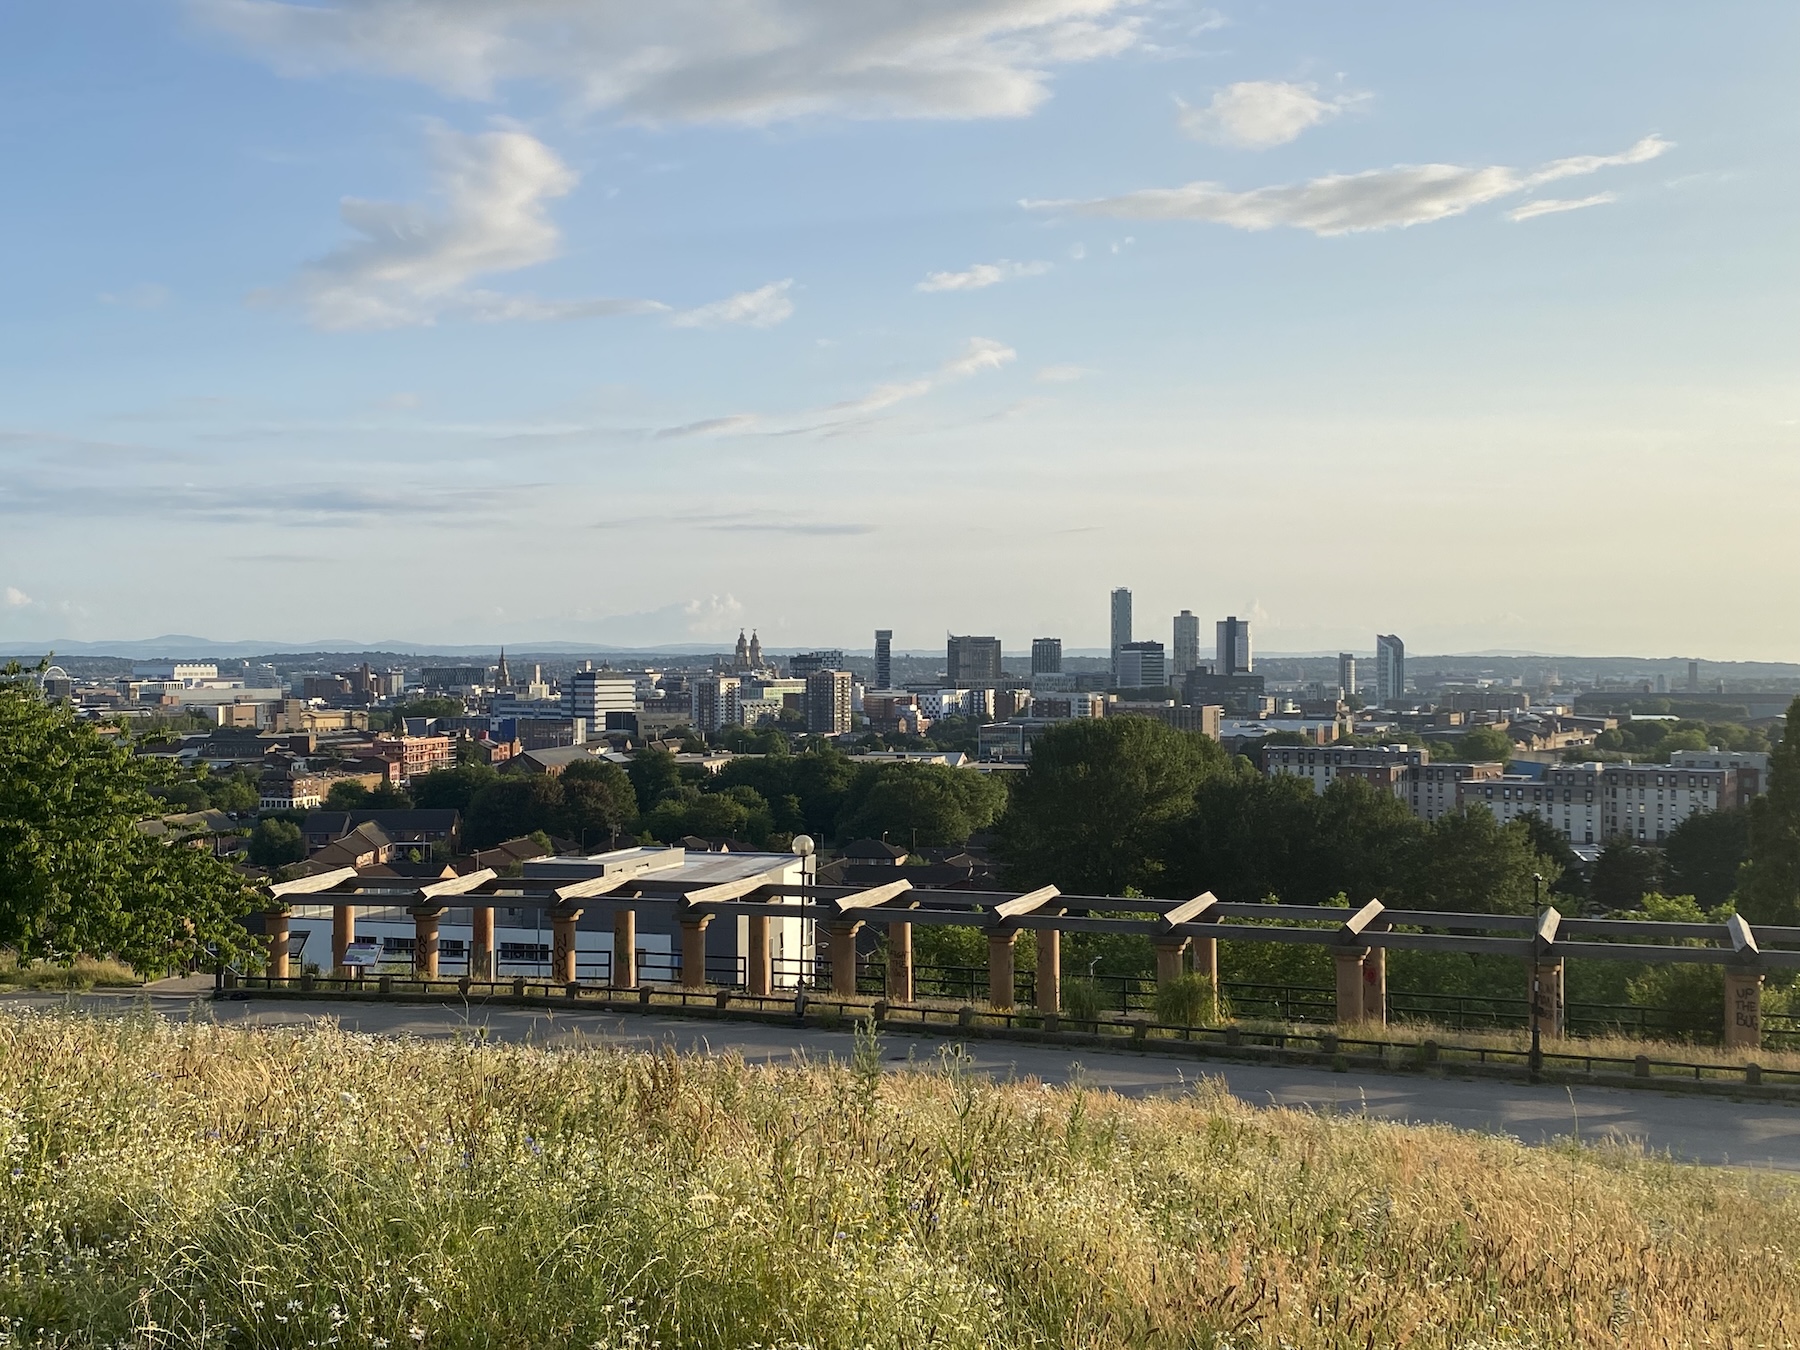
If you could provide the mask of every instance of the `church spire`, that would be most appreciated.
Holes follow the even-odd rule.
[[[503,645],[500,650],[497,674],[497,688],[512,688],[511,676]]]

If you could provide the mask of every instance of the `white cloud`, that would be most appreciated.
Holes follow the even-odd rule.
[[[1070,364],[1061,364],[1042,367],[1033,378],[1039,383],[1068,383],[1077,381],[1094,372],[1082,366]]]
[[[1233,84],[1215,92],[1206,107],[1194,108],[1182,103],[1178,123],[1183,131],[1196,139],[1233,148],[1263,149],[1291,142],[1308,129],[1338,115],[1353,99],[1320,97],[1315,86],[1273,81],[1246,81]]]
[[[787,294],[793,283],[790,278],[676,314],[669,322],[681,327],[713,328],[729,324],[740,324],[762,328],[778,325],[792,315],[795,307]]]
[[[1405,165],[1353,174],[1330,175],[1304,182],[1234,192],[1214,183],[1199,182],[1173,189],[1149,189],[1091,201],[1027,202],[1028,207],[1072,210],[1080,214],[1135,219],[1210,222],[1252,231],[1287,226],[1325,235],[1417,225],[1460,214],[1475,206],[1522,192],[1543,183],[1619,165],[1641,163],[1665,153],[1672,143],[1651,135],[1618,155],[1563,158],[1528,173],[1504,166]]]
[[[1617,193],[1603,192],[1579,199],[1558,199],[1548,198],[1533,200],[1507,212],[1507,220],[1519,222],[1544,215],[1578,210],[1594,206],[1612,203],[1617,200]]]
[[[508,82],[523,80],[561,84],[582,104],[643,122],[721,121],[760,124],[801,116],[972,118],[1027,115],[1047,97],[1050,68],[1116,55],[1138,42],[1137,0],[770,0],[725,5],[712,0],[458,0],[187,0],[195,17],[262,54],[281,72],[304,75],[351,69],[418,81],[453,96],[492,100]]]
[[[0,602],[9,608],[22,608],[32,604],[32,598],[22,590],[9,584],[0,593]]]
[[[1002,343],[991,339],[975,337],[970,339],[963,354],[940,368],[938,379],[958,379],[989,370],[997,370],[1016,359],[1016,351]]]
[[[1003,259],[995,263],[975,264],[963,272],[933,272],[915,285],[915,289],[922,292],[959,291],[981,289],[1011,279],[1040,275],[1052,269],[1052,264],[1042,261],[1018,263]]]
[[[105,304],[140,309],[151,309],[160,307],[171,298],[172,292],[168,286],[158,283],[139,283],[120,292],[103,292],[98,295],[98,300]]]

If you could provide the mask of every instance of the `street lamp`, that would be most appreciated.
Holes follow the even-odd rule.
[[[803,886],[812,886],[816,861],[816,843],[811,836],[803,833],[794,836],[791,842],[791,852],[800,859]],[[804,986],[807,978],[804,953],[807,947],[806,916],[811,912],[812,896],[802,896],[802,907],[800,952],[796,961],[796,985],[802,1005],[804,1000]],[[816,927],[813,936],[816,964]]]
[[[1531,1034],[1529,1073],[1532,1082],[1537,1082],[1541,1070],[1540,1018],[1541,986],[1539,953],[1537,949],[1537,938],[1535,934],[1532,939],[1530,1028]],[[1534,873],[1532,878],[1534,886],[1534,913],[1541,915],[1542,909],[1541,900],[1542,874]]]

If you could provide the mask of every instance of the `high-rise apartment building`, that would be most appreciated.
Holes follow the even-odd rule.
[[[947,641],[946,682],[952,686],[964,685],[968,686],[995,685],[1001,680],[1001,640],[991,636],[965,636],[951,635]]]
[[[1357,688],[1357,660],[1354,654],[1349,652],[1340,652],[1338,657],[1339,673],[1339,684],[1346,695],[1355,693]]]
[[[875,630],[875,687],[879,689],[892,689],[892,630]]]
[[[1111,592],[1110,635],[1111,674],[1113,682],[1117,684],[1119,654],[1122,647],[1133,640],[1132,593],[1128,588],[1119,587]]]
[[[1128,642],[1119,650],[1117,687],[1124,689],[1159,688],[1168,683],[1165,648],[1159,641]]]
[[[1405,648],[1401,639],[1393,635],[1378,635],[1376,642],[1376,696],[1379,707],[1401,701],[1405,691]]]
[[[1253,673],[1253,659],[1250,622],[1232,615],[1216,623],[1215,674],[1226,677]]]
[[[1060,638],[1046,638],[1033,638],[1031,650],[1031,671],[1033,675],[1062,673],[1062,642]]]
[[[1190,611],[1185,609],[1173,618],[1172,669],[1172,681],[1179,683],[1191,671],[1197,669],[1200,663],[1199,646],[1200,620]]]
[[[839,670],[821,670],[807,676],[805,705],[808,731],[816,734],[839,735],[852,730],[852,676],[850,672]]]
[[[796,653],[788,660],[788,673],[791,678],[805,678],[820,670],[841,670],[847,666],[841,649],[824,649],[810,652]]]
[[[692,693],[692,723],[695,730],[703,734],[717,732],[727,726],[741,725],[743,721],[743,682],[738,676],[708,675],[694,681]]]
[[[606,713],[611,712],[632,712],[638,708],[636,676],[625,672],[589,669],[575,672],[563,696],[563,710],[566,715],[581,722],[589,739],[595,739],[606,729]]]

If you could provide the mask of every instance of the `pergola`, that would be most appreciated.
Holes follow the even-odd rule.
[[[1158,984],[1180,977],[1189,963],[1218,990],[1218,940],[1309,944],[1327,948],[1335,963],[1339,1023],[1385,1023],[1387,950],[1481,953],[1521,958],[1530,972],[1534,1019],[1550,1037],[1564,1032],[1564,963],[1571,958],[1725,967],[1725,1044],[1754,1045],[1761,1040],[1761,984],[1768,969],[1800,969],[1800,927],[1751,926],[1736,916],[1724,923],[1565,918],[1553,907],[1528,915],[1390,909],[1373,900],[1358,908],[1222,902],[1209,892],[1186,900],[1064,894],[1052,885],[1025,893],[922,889],[903,878],[869,888],[784,882],[784,866],[725,882],[684,881],[648,868],[571,881],[499,878],[490,870],[419,884],[403,878],[360,876],[350,867],[268,887],[269,974],[288,977],[288,906],[297,902],[333,906],[333,960],[341,973],[358,906],[404,907],[415,923],[414,971],[425,979],[438,976],[438,924],[450,905],[472,910],[471,979],[494,977],[494,908],[542,907],[552,919],[552,979],[574,986],[577,924],[588,908],[609,910],[613,921],[612,988],[637,988],[636,925],[640,910],[673,919],[681,934],[680,984],[691,989],[705,987],[705,930],[719,916],[746,917],[749,931],[748,990],[765,997],[773,988],[769,926],[771,918],[808,917],[824,927],[833,993],[856,994],[856,935],[866,922],[887,925],[886,998],[899,1004],[914,1001],[912,930],[917,925],[970,927],[987,935],[990,1007],[1013,1007],[1016,943],[1028,931],[1037,946],[1036,1010],[1049,1015],[1061,1011],[1061,935],[1074,932],[1141,935],[1152,941]]]

